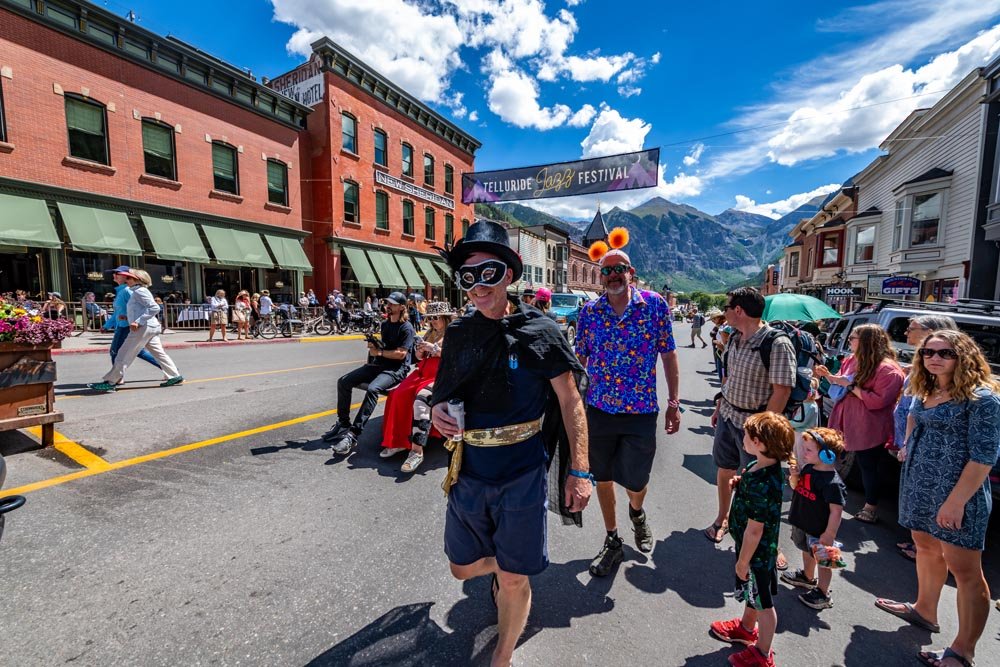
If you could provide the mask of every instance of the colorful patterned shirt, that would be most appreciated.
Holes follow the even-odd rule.
[[[736,543],[736,553],[738,558],[749,519],[763,524],[763,534],[750,562],[751,568],[774,569],[776,562],[781,515],[783,485],[784,479],[780,464],[776,463],[758,469],[756,459],[749,463],[743,471],[734,495],[729,517],[729,530]]]
[[[584,305],[579,314],[576,353],[585,359],[590,380],[586,400],[587,404],[608,413],[648,414],[658,412],[656,385],[656,368],[659,355],[676,349],[672,331],[670,308],[662,296],[654,292],[631,288],[631,298],[621,318],[614,312],[605,295]]]

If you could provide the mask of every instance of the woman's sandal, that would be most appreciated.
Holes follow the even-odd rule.
[[[780,571],[786,571],[789,565],[787,559],[781,550],[779,549],[777,553],[776,562],[776,569]]]
[[[706,528],[703,532],[706,538],[710,541],[716,544],[721,543],[728,530],[728,524],[717,524],[713,523],[710,527]]]
[[[941,631],[938,624],[932,623],[919,614],[911,603],[902,603],[887,599],[877,598],[875,604],[878,608],[892,615],[902,619],[915,626],[936,634]],[[896,609],[897,606],[903,609]]]
[[[903,542],[896,545],[899,552],[902,556],[912,561],[916,561],[916,551],[914,543]]]
[[[869,524],[873,524],[877,523],[877,512],[865,508],[861,510],[854,515],[854,519]]]
[[[494,608],[498,608],[497,599],[499,592],[499,581],[497,576],[495,573],[492,575],[491,590],[491,597]]]
[[[974,667],[976,663],[960,655],[950,648],[933,651],[922,651],[918,653],[918,658],[922,663],[931,667],[946,667],[946,660],[950,659],[957,662],[962,667]]]

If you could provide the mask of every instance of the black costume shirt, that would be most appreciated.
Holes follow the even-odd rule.
[[[410,323],[403,321],[394,323],[387,320],[381,324],[381,339],[386,350],[394,350],[402,348],[407,350],[407,355],[401,360],[388,359],[382,356],[375,356],[371,363],[380,367],[384,370],[397,370],[402,367],[410,365],[415,337],[415,331]]]
[[[846,497],[845,486],[837,471],[818,471],[810,464],[804,466],[800,472],[798,482],[793,494],[789,516],[789,522],[811,536],[817,537],[826,531],[830,513],[829,504],[844,505]]]

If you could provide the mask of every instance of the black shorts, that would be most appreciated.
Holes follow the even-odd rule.
[[[632,492],[642,491],[648,484],[656,449],[656,427],[659,413],[639,414],[611,414],[587,405],[587,415],[590,471],[598,482],[614,481]]]
[[[759,611],[774,608],[773,598],[778,592],[778,578],[775,568],[765,568],[751,567],[753,585],[749,585],[747,581],[743,581],[736,577],[736,598],[744,602],[749,607]]]
[[[800,551],[810,553],[811,555],[811,549],[808,543],[808,539],[810,536],[805,531],[795,526],[791,526],[791,539],[793,543]]]
[[[741,471],[749,462],[753,458],[744,450],[743,445],[744,430],[728,419],[720,415],[715,429],[713,444],[713,460],[716,466],[721,469]]]

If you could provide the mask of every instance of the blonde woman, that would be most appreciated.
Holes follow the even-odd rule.
[[[416,368],[389,396],[386,405],[383,422],[383,439],[380,457],[387,458],[406,450],[410,452],[401,469],[405,473],[413,473],[424,461],[424,450],[431,427],[429,399],[438,368],[446,330],[455,315],[449,303],[435,302],[427,305],[425,318],[430,324],[430,331],[415,344],[415,353],[418,360]]]
[[[249,340],[250,336],[250,315],[252,311],[252,307],[249,292],[246,290],[241,290],[238,294],[234,303],[233,310],[233,320],[237,327],[237,340]]]
[[[212,342],[217,327],[221,329],[222,342],[227,342],[226,336],[227,332],[229,304],[226,298],[226,292],[220,288],[210,300],[210,306],[209,335],[208,342]]]
[[[975,341],[962,332],[947,329],[929,333],[918,348],[910,375],[910,391],[915,398],[907,420],[906,453],[900,487],[899,524],[910,529],[916,548],[918,595],[914,604],[877,598],[876,606],[930,632],[939,632],[938,609],[941,593],[950,573],[954,576],[957,590],[958,634],[944,650],[919,652],[918,657],[926,665],[956,667],[973,665],[976,646],[983,633],[989,612],[990,592],[982,570],[982,557],[992,504],[989,474],[1000,453],[1000,384],[992,378],[990,366]]]
[[[143,349],[147,350],[159,365],[167,379],[159,385],[165,387],[181,384],[183,379],[171,358],[165,353],[160,340],[161,326],[156,316],[160,310],[148,288],[153,283],[147,272],[139,269],[131,269],[127,272],[121,272],[131,293],[126,312],[129,329],[128,336],[116,355],[112,369],[106,374],[101,382],[88,385],[93,390],[104,393],[111,393],[115,392],[128,367]]]

